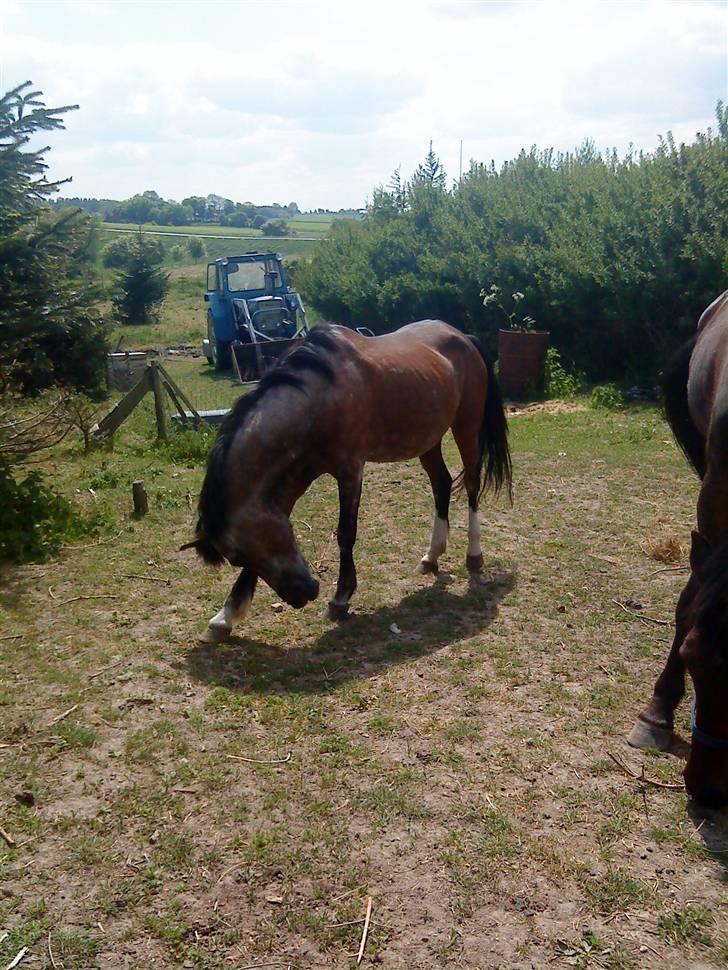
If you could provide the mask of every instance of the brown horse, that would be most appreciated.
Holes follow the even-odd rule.
[[[448,511],[453,481],[441,453],[441,439],[451,429],[464,465],[460,480],[470,500],[467,569],[477,571],[483,566],[477,508],[482,490],[512,487],[506,420],[496,379],[478,341],[439,321],[420,321],[381,337],[366,337],[340,326],[321,326],[263,377],[256,390],[240,399],[225,420],[210,454],[199,503],[199,520],[193,545],[206,562],[220,566],[225,559],[242,570],[221,610],[209,622],[203,642],[224,641],[249,607],[259,575],[289,604],[297,608],[318,597],[319,587],[296,543],[289,518],[295,503],[317,477],[328,473],[337,480],[340,506],[337,532],[341,569],[329,613],[336,620],[344,617],[357,584],[353,553],[365,461],[388,462],[419,458],[432,484],[436,510],[431,542],[419,568],[424,572],[437,572],[438,557],[445,551],[448,533]]]
[[[692,719],[692,744],[684,774],[688,792],[704,803],[716,806],[728,803],[728,290],[701,315],[696,336],[678,353],[666,371],[664,380],[666,412],[677,441],[702,481],[697,507],[697,531],[693,531],[690,559],[691,576],[677,603],[674,639],[667,663],[654,688],[653,697],[636,722],[629,739],[634,746],[669,749],[673,739],[673,714],[685,691],[685,667],[693,679],[695,698]]]

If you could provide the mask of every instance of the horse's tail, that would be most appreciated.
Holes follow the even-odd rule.
[[[509,498],[512,502],[512,465],[508,440],[508,427],[499,384],[494,372],[493,365],[483,346],[477,337],[469,335],[470,340],[481,356],[487,369],[487,391],[483,417],[479,433],[480,465],[485,461],[485,471],[478,501],[484,492],[492,490],[495,496],[505,487]]]
[[[700,478],[704,478],[706,472],[705,439],[695,425],[689,413],[687,390],[690,360],[698,337],[697,333],[682,346],[665,367],[662,377],[663,399],[665,414],[677,442],[687,459]]]

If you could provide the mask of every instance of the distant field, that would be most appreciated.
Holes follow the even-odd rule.
[[[243,229],[216,225],[175,226],[151,224],[145,224],[142,232],[161,233],[176,235],[203,236],[234,236],[238,238],[255,237],[260,237],[262,232],[258,229],[248,228]],[[138,230],[138,225],[131,223],[102,223],[102,229],[132,231]]]
[[[249,238],[265,238],[278,240],[283,237],[271,236],[263,236],[260,229],[203,224],[180,226],[146,224],[142,227],[144,232],[174,235],[234,238],[244,239]],[[306,238],[321,237],[327,233],[334,220],[342,217],[325,215],[303,214],[287,221],[294,235]],[[102,224],[103,230],[118,231],[136,231],[139,227],[132,223],[107,222]]]

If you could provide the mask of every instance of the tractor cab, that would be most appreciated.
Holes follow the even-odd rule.
[[[207,339],[203,341],[203,351],[209,362],[218,370],[233,369],[238,379],[242,381],[259,379],[265,369],[295,341],[308,334],[308,325],[300,296],[290,287],[280,253],[247,253],[240,256],[219,258],[208,265],[205,300],[208,304]]]

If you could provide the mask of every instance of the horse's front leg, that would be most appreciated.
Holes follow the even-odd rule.
[[[200,638],[202,643],[217,643],[226,640],[231,634],[234,621],[241,619],[245,616],[252,600],[257,582],[257,575],[247,569],[243,569],[240,573],[221,609],[209,622],[207,628]]]
[[[353,556],[353,548],[356,540],[359,505],[361,494],[363,475],[363,463],[348,468],[337,476],[339,499],[339,518],[337,530],[337,536],[340,554],[340,567],[335,597],[329,602],[328,611],[329,618],[339,620],[346,618],[349,608],[349,602],[357,586],[356,573]]]

